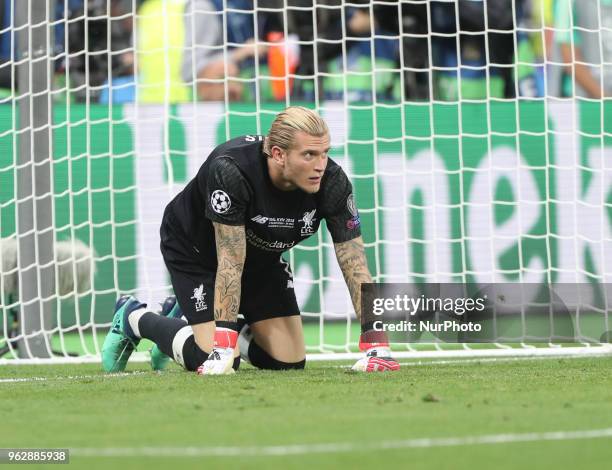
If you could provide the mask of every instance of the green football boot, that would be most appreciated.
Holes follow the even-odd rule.
[[[101,353],[103,370],[107,372],[120,372],[125,369],[128,359],[141,340],[134,335],[127,319],[129,314],[135,310],[146,306],[130,295],[124,295],[118,299],[115,308],[115,313],[111,327],[103,343]]]
[[[176,296],[168,296],[162,304],[162,308],[160,315],[170,318],[182,318],[182,311],[176,299]],[[158,371],[163,370],[167,365],[170,360],[170,357],[161,351],[156,344],[150,349],[150,354],[151,366],[153,370]]]

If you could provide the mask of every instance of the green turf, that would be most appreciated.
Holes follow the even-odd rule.
[[[0,369],[1,378],[46,377],[45,381],[0,383],[2,418],[1,447],[155,447],[263,446],[322,443],[362,443],[417,438],[456,437],[494,434],[601,429],[612,427],[612,357],[587,359],[563,359],[486,363],[432,364],[403,367],[399,373],[374,375],[354,374],[331,363],[310,363],[306,371],[268,372],[245,367],[235,376],[202,378],[174,367],[161,374],[149,372],[144,364],[128,364],[128,371],[147,371],[127,376],[104,376],[97,365],[65,366],[5,366]],[[367,451],[268,457],[175,457],[171,458],[117,457],[109,458],[73,457],[71,468],[225,468],[359,468],[472,469],[549,468],[554,469],[609,468],[612,452],[612,441],[609,437],[581,440]]]
[[[303,322],[305,342],[308,352],[317,352],[322,343],[326,352],[341,351],[347,351],[346,344],[350,343],[349,351],[358,351],[357,343],[359,339],[360,327],[355,321],[349,325],[342,321],[327,321],[322,324],[318,322]],[[61,334],[57,332],[51,336],[52,347],[57,351],[65,351],[75,355],[94,354],[101,347],[108,328],[97,329],[97,349],[90,329],[79,334],[73,331]],[[451,342],[446,343],[439,343],[439,347],[445,349],[462,349],[464,345]],[[432,349],[432,343],[415,343],[410,344],[410,348],[422,350]],[[150,349],[152,344],[149,340],[142,340],[138,348],[139,351],[146,351]],[[470,347],[476,349],[491,348],[491,344],[481,343],[472,343]],[[394,350],[407,350],[407,344],[396,343]],[[578,343],[557,343],[561,346],[576,346]],[[513,332],[507,336],[513,338],[521,337],[517,332]],[[430,334],[421,339],[435,341],[434,337]],[[506,345],[520,347],[520,343],[513,343],[505,342]],[[548,345],[545,343],[534,343],[535,347]],[[599,334],[594,337],[599,338]]]

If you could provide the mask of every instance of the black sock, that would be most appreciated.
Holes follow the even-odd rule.
[[[253,339],[250,343],[248,351],[248,356],[252,365],[261,369],[276,370],[304,369],[305,365],[305,359],[295,363],[288,363],[276,360],[272,357],[262,348]]]
[[[161,351],[183,365],[187,371],[195,371],[208,357],[208,353],[204,351],[196,344],[195,339],[192,332],[184,341],[180,359],[175,357],[173,349],[173,342],[178,332],[188,325],[182,320],[174,318],[169,318],[152,313],[145,313],[139,320],[138,326],[141,336],[151,340],[157,344]],[[233,369],[238,370],[240,362],[240,356],[234,359]]]
[[[185,366],[185,370],[194,371],[207,360],[209,354],[202,350],[197,344],[193,335],[191,335],[185,342],[183,348],[183,359]],[[240,356],[234,358],[233,369],[237,371],[239,369],[240,361]]]
[[[148,339],[156,343],[160,350],[170,357],[174,357],[172,345],[174,338],[178,332],[187,325],[185,321],[177,318],[170,318],[150,312],[146,312],[140,319],[138,323],[138,327],[141,337]]]
[[[208,359],[209,354],[201,349],[197,344],[193,335],[191,335],[185,342],[183,346],[183,358],[185,370],[194,371],[204,362]]]

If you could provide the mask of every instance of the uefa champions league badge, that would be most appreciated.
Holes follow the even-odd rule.
[[[223,214],[229,210],[231,206],[231,200],[228,194],[222,190],[215,190],[212,194],[210,199],[211,205],[213,209],[216,213]]]

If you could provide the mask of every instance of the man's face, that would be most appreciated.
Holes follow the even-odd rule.
[[[283,152],[285,157],[285,162],[283,170],[283,179],[294,186],[308,193],[316,193],[320,188],[322,177],[327,165],[328,159],[328,152],[330,148],[330,142],[329,135],[318,137],[312,136],[300,131],[295,134],[294,145],[289,151]]]

